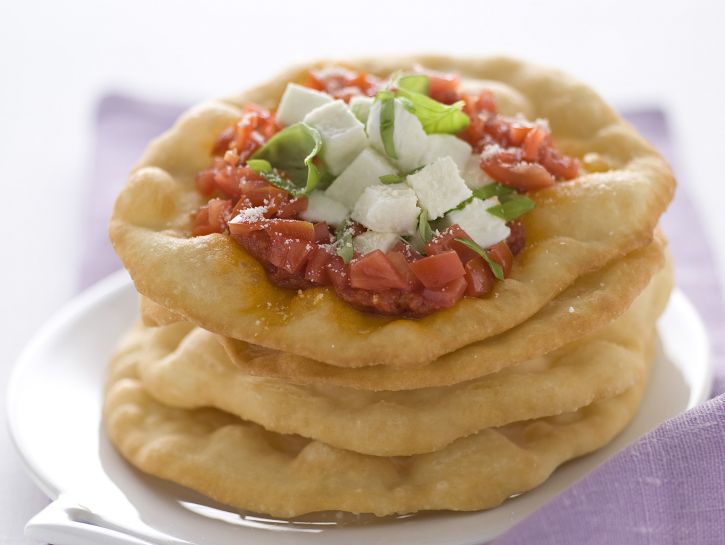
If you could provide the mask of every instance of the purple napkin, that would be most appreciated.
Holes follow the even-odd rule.
[[[623,451],[495,541],[495,545],[606,545],[725,544],[725,395],[720,395],[705,404],[665,423]],[[81,271],[81,287],[85,287],[121,266],[106,237],[106,225],[115,197],[125,182],[127,173],[140,156],[147,142],[168,128],[183,109],[182,105],[149,102],[121,95],[107,95],[98,105],[93,172],[90,188],[91,206],[88,212],[88,230],[90,234]],[[682,177],[678,176],[680,183],[676,199],[662,220],[674,256],[677,282],[698,308],[707,326],[713,346],[715,369],[714,395],[725,393],[725,311],[712,256],[697,214],[687,196]],[[677,167],[666,117],[659,108],[624,112],[625,116]]]

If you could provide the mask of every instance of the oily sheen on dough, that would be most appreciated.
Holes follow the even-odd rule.
[[[436,452],[406,457],[376,457],[348,451],[294,435],[281,435],[216,409],[181,410],[161,404],[146,392],[137,376],[138,336],[125,339],[112,363],[103,415],[109,437],[125,458],[142,471],[192,488],[216,500],[237,508],[286,518],[310,512],[335,510],[382,515],[428,510],[478,510],[494,507],[512,495],[538,486],[563,462],[602,447],[621,431],[637,410],[645,381],[644,373],[634,386],[616,398],[596,402],[575,412],[484,430],[456,441]]]
[[[650,243],[657,221],[672,197],[675,182],[665,161],[591,89],[561,72],[507,58],[461,59],[438,56],[406,58],[366,59],[345,63],[381,76],[417,65],[430,69],[460,73],[468,86],[492,87],[504,113],[524,112],[531,118],[547,118],[560,149],[580,157],[587,153],[597,153],[608,167],[604,172],[583,173],[578,178],[531,194],[537,207],[524,217],[528,244],[516,260],[510,277],[497,285],[492,295],[483,299],[465,298],[453,307],[416,320],[387,317],[356,311],[327,288],[296,291],[274,287],[267,279],[260,264],[223,233],[190,238],[190,212],[203,203],[193,177],[210,162],[209,150],[220,132],[240,117],[240,105],[250,101],[274,108],[287,82],[300,80],[309,68],[326,63],[298,66],[234,98],[205,103],[184,114],[172,129],[150,144],[115,204],[109,232],[116,250],[141,293],[168,310],[215,333],[338,366],[349,367],[389,364],[405,367],[423,365],[464,346],[497,335],[526,320],[581,276]]]
[[[268,430],[285,434],[296,434],[343,449],[379,456],[405,456],[438,450],[457,439],[490,427],[497,427],[515,422],[574,411],[595,401],[619,395],[640,380],[646,368],[645,353],[653,323],[663,308],[670,291],[669,271],[661,271],[625,314],[598,332],[548,354],[481,378],[449,386],[393,392],[373,392],[333,386],[295,385],[282,379],[255,377],[244,372],[230,360],[214,334],[187,324],[141,329],[137,334],[145,339],[138,356],[139,377],[146,391],[164,405],[189,409],[215,407],[261,425]]]
[[[297,384],[325,384],[369,390],[403,390],[450,385],[490,374],[515,364],[550,352],[597,330],[623,313],[661,267],[666,258],[663,247],[657,242],[607,266],[601,270],[581,277],[571,286],[528,320],[504,333],[462,348],[441,357],[428,365],[407,369],[403,372],[395,367],[381,365],[357,368],[342,368],[295,355],[267,349],[237,340],[219,337],[231,359],[248,374],[281,378]],[[663,294],[665,298],[672,283],[671,265],[666,263],[662,281],[669,286]]]

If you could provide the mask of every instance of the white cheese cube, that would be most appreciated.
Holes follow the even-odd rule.
[[[507,238],[511,232],[504,220],[488,212],[489,208],[499,204],[497,196],[484,200],[475,198],[461,210],[454,210],[446,214],[442,222],[446,227],[457,223],[478,245],[485,249]]]
[[[352,162],[333,182],[326,190],[327,195],[346,205],[348,208],[352,208],[366,188],[373,185],[380,185],[380,176],[396,173],[396,169],[383,157],[371,148],[365,148]]]
[[[414,192],[404,184],[393,184],[391,185],[374,185],[366,188],[356,203],[351,214],[352,219],[360,223],[372,231],[409,235],[414,233],[417,224],[417,220],[420,210],[417,205],[417,198]]]
[[[338,226],[344,223],[349,213],[349,208],[343,204],[331,198],[322,191],[314,190],[308,196],[308,204],[307,208],[300,216],[305,220],[315,222],[327,222],[329,225]]]
[[[364,127],[352,113],[344,102],[340,100],[336,100],[313,110],[305,116],[304,122],[320,131],[323,143],[323,148],[321,152],[321,157],[333,175],[339,175],[367,145],[367,140]]]
[[[462,176],[468,187],[472,189],[475,189],[482,186],[496,182],[480,168],[481,157],[477,154],[473,154],[469,158],[462,172]]]
[[[362,255],[364,255],[375,250],[380,250],[384,253],[388,251],[400,240],[400,236],[394,233],[381,233],[373,231],[367,231],[353,238],[353,246],[354,250]]]
[[[428,145],[424,160],[425,164],[431,163],[439,158],[449,156],[456,164],[460,172],[463,172],[472,153],[472,148],[467,142],[451,134],[432,134],[428,136]]]
[[[432,220],[441,217],[448,211],[456,207],[462,202],[471,197],[472,193],[461,177],[455,162],[447,156],[438,159],[414,174],[407,176],[406,182],[415,192],[422,207],[428,211],[428,218]]]
[[[277,121],[283,125],[288,126],[302,121],[307,114],[316,108],[325,104],[333,101],[332,97],[322,92],[299,85],[295,83],[289,83],[286,88],[278,107],[276,117]]]
[[[409,172],[425,164],[424,157],[427,149],[428,137],[417,117],[411,113],[396,99],[395,101],[393,139],[397,159],[387,157],[405,173]],[[371,108],[367,122],[367,132],[371,145],[385,156],[385,152],[380,132],[380,114],[382,106],[382,101],[375,101]]]
[[[374,101],[374,97],[362,96],[353,96],[350,100],[349,105],[350,109],[357,119],[364,124],[366,125],[370,110]]]

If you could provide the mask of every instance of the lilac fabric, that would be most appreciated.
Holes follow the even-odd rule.
[[[725,395],[720,395],[705,404],[666,422],[607,462],[494,542],[495,545],[611,545],[725,544]],[[120,267],[107,239],[105,226],[116,195],[124,183],[129,170],[138,159],[146,143],[169,127],[185,107],[166,103],[153,103],[120,95],[108,95],[98,105],[95,160],[89,193],[88,230],[90,235],[81,274],[81,288],[88,285]],[[715,371],[714,395],[725,393],[725,311],[712,256],[697,214],[687,196],[681,176],[677,176],[680,183],[676,199],[662,220],[671,244],[678,284],[692,300],[705,320],[712,343]],[[671,137],[664,113],[657,108],[623,113],[669,160],[678,174]]]

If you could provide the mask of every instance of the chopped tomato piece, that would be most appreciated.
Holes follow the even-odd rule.
[[[262,220],[258,221],[232,221],[227,224],[231,235],[245,236],[258,231],[264,231],[268,224],[268,220]]]
[[[541,164],[521,161],[519,153],[509,150],[505,150],[496,154],[484,155],[481,160],[481,168],[490,176],[499,183],[512,187],[523,192],[539,190],[555,184],[555,179]]]
[[[394,249],[385,254],[393,266],[399,274],[405,281],[409,289],[413,290],[422,288],[422,285],[410,268],[410,263],[402,251]]]
[[[339,293],[344,293],[349,288],[350,284],[349,267],[347,267],[343,259],[336,255],[332,255],[327,266],[328,277],[335,289]]]
[[[278,233],[271,234],[271,243],[269,257],[270,263],[290,273],[298,273],[306,263],[315,247],[306,240],[287,238],[282,234]]]
[[[488,264],[479,256],[466,262],[464,267],[466,272],[465,277],[467,284],[466,295],[474,297],[480,297],[490,292],[493,288],[496,280]]]
[[[224,232],[227,222],[227,215],[232,208],[232,204],[230,200],[218,199],[211,199],[207,205],[199,209],[193,218],[192,233],[195,236],[205,235],[213,233],[220,233]]]
[[[379,250],[375,250],[353,260],[350,264],[350,283],[351,287],[379,292],[388,289],[405,289],[407,284],[383,252]]]
[[[234,140],[236,132],[235,127],[234,126],[228,127],[220,134],[212,149],[212,155],[217,156],[223,156],[224,154],[229,148],[230,143]]]
[[[329,244],[331,241],[331,234],[329,226],[326,222],[320,222],[315,224],[314,223],[315,242],[322,244]]]
[[[459,256],[462,262],[464,262],[478,255],[475,251],[454,239],[461,238],[471,240],[470,236],[457,224],[454,224],[427,243],[424,249],[427,255],[436,255],[453,249]]]
[[[575,179],[579,173],[579,162],[574,158],[562,154],[552,147],[547,147],[542,151],[540,161],[545,168],[553,175],[557,178],[565,180]]]
[[[439,289],[456,279],[464,276],[465,272],[460,258],[455,251],[451,250],[445,252],[423,258],[410,264],[411,270],[425,287],[431,289]]]
[[[435,100],[447,104],[452,104],[461,98],[458,92],[460,81],[458,76],[454,74],[444,74],[436,73],[434,74],[428,74],[429,82],[429,96]]]
[[[522,150],[522,159],[526,161],[533,162],[538,161],[541,147],[550,137],[549,131],[543,126],[539,124],[529,131],[525,136],[521,144]]]
[[[465,278],[461,277],[452,281],[448,284],[438,289],[431,289],[427,288],[423,290],[422,294],[423,298],[434,304],[438,308],[449,308],[461,299],[465,293],[467,286]]]
[[[513,264],[513,254],[504,240],[487,249],[486,251],[488,255],[492,260],[501,265],[505,277],[508,277]]]
[[[304,85],[327,93],[335,98],[342,99],[349,103],[350,98],[357,95],[374,96],[382,85],[379,79],[364,72],[357,72],[340,67],[333,67],[320,70],[314,70],[310,71]]]
[[[328,283],[328,274],[327,272],[328,266],[333,257],[330,251],[321,246],[317,246],[313,251],[310,256],[305,269],[305,279],[317,285],[324,285]]]
[[[525,228],[521,220],[514,220],[508,223],[511,232],[509,236],[506,240],[506,243],[514,256],[521,252],[525,245]]]
[[[532,125],[527,122],[516,119],[509,123],[508,132],[508,139],[511,145],[518,146],[522,145],[528,135],[532,130]]]
[[[301,220],[279,219],[274,219],[267,222],[267,229],[272,235],[277,234],[283,235],[288,238],[294,238],[306,241],[315,241],[315,232],[314,225],[310,222]]]

